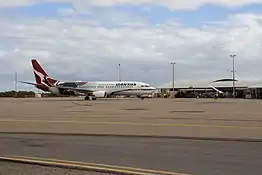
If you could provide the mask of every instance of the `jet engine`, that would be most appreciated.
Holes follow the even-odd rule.
[[[59,88],[55,87],[50,87],[49,90],[52,94],[60,94]]]
[[[77,93],[71,90],[66,90],[68,89],[65,90],[61,89],[58,87],[50,87],[49,90],[52,94],[60,95],[64,95],[75,96],[76,94]]]
[[[104,91],[97,91],[92,93],[95,97],[99,98],[103,98],[107,96],[107,93]]]
[[[61,93],[64,95],[67,95],[72,96],[70,95],[75,96],[76,94],[74,91],[70,90],[65,90]]]

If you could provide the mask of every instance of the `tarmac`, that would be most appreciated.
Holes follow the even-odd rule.
[[[142,100],[138,99],[103,99],[95,101],[85,101],[81,98],[65,98],[7,99],[1,98],[0,103],[0,142],[0,155],[8,155],[33,156],[109,164],[145,168],[152,168],[162,170],[192,174],[246,174],[252,172],[252,174],[262,174],[262,101],[257,100],[217,99],[149,99]],[[38,135],[29,135],[25,133],[33,133]]]
[[[40,99],[0,99],[0,132],[16,132],[53,133],[97,134],[136,135],[167,136],[186,137],[220,138],[243,139],[262,139],[262,101],[253,100],[213,99],[147,99],[143,100],[135,99],[112,99],[92,101],[85,101],[81,98],[44,98]]]
[[[16,163],[4,162],[0,162],[0,174],[7,175],[35,175],[39,174],[44,175],[86,175],[87,173],[83,171],[79,170],[73,170],[61,168],[47,167],[45,167],[37,165],[29,165]],[[95,173],[95,172],[91,174],[88,175],[100,175],[100,173]],[[40,172],[42,173],[39,173]]]
[[[233,175],[262,174],[262,142],[221,141],[183,139],[161,138],[118,137],[108,136],[88,136],[46,135],[36,134],[38,135],[18,134],[0,134],[0,155],[14,155],[56,159],[63,160],[86,162],[130,167],[172,172],[176,175],[222,175],[220,174]],[[0,174],[9,174],[0,168]],[[39,174],[49,174],[40,172]],[[164,174],[172,174],[170,173],[161,173]],[[1,160],[0,163],[1,168]]]

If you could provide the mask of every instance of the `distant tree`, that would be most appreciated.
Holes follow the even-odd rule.
[[[19,91],[16,93],[13,89],[12,91],[0,92],[0,97],[11,97],[24,98],[35,97],[35,93],[32,91]]]

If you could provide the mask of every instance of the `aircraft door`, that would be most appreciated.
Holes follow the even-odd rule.
[[[143,94],[143,90],[142,90],[144,86],[145,85],[139,85],[138,90],[138,94],[141,94],[139,95]]]

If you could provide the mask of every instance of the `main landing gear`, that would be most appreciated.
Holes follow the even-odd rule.
[[[144,97],[142,97],[138,95],[137,98],[141,98],[139,99],[144,100]]]
[[[88,100],[96,100],[96,97],[94,96],[87,96],[83,99]]]

